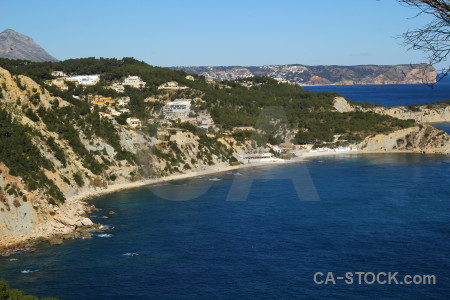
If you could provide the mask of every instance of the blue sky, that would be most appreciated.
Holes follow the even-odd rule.
[[[402,41],[396,37],[408,29],[413,29],[428,22],[425,17],[413,18],[417,11],[402,6],[394,0],[274,0],[270,1],[236,0],[217,1],[213,0],[167,1],[137,0],[119,1],[113,0],[67,1],[55,0],[25,1],[5,1],[1,5],[0,31],[9,28],[30,36],[56,58],[61,59],[95,56],[100,57],[118,57],[131,56],[157,66],[206,65],[247,65],[292,64],[297,63],[311,65],[328,64],[345,65],[368,64],[407,64],[427,61],[422,53],[408,50],[401,46]]]

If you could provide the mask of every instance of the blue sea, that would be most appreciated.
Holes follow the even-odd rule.
[[[407,85],[367,85],[345,86],[316,86],[304,87],[304,89],[315,92],[335,92],[340,94],[350,100],[360,102],[367,102],[387,106],[392,106],[416,104],[423,104],[446,100],[450,100],[450,78],[446,77],[442,80],[433,86],[423,84]]]
[[[93,220],[112,227],[108,232],[94,234],[92,238],[66,241],[63,245],[53,246],[43,243],[36,246],[37,251],[0,258],[0,276],[8,280],[12,286],[40,296],[53,296],[62,299],[435,299],[449,299],[450,288],[450,157],[441,155],[397,154],[370,154],[314,158],[306,162],[276,166],[266,166],[194,178],[170,183],[124,191],[101,197],[92,202],[100,209],[93,214]],[[397,278],[400,282],[405,275],[436,275],[436,285],[358,284],[357,272],[398,272]],[[337,278],[352,272],[354,280],[353,285],[339,279],[327,284],[316,284],[313,277],[318,272],[325,274],[316,278],[324,281],[329,271]],[[368,101],[362,87],[350,87],[343,95],[353,100]],[[390,98],[393,87],[384,86],[385,90],[378,87],[377,99],[391,99],[390,105],[396,105],[397,99]],[[403,99],[409,104],[429,99],[415,97],[417,87],[411,87],[415,92],[407,92]],[[450,123],[437,125],[450,133]],[[112,210],[118,214],[107,215]]]

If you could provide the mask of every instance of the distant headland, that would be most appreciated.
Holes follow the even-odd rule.
[[[372,85],[395,84],[432,84],[436,82],[437,73],[434,67],[427,64],[389,65],[374,65],[340,66],[335,65],[325,66],[309,66],[297,64],[291,65],[276,65],[254,66],[242,67],[244,66],[186,67],[171,67],[175,70],[182,70],[188,73],[203,75],[206,79],[218,81],[233,80],[257,76],[261,76],[270,77],[280,82],[296,84],[303,86],[322,85]]]

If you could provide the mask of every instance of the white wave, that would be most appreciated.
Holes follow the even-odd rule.
[[[209,181],[213,181],[218,182],[216,181],[220,181],[223,179],[215,178],[210,178]]]
[[[108,238],[114,236],[111,234],[97,234],[96,236],[103,238]]]
[[[33,273],[38,271],[40,270],[31,270],[25,269],[27,270],[22,270],[21,273],[24,274],[28,274]]]
[[[232,175],[238,176],[242,176],[242,174],[238,172],[237,172]]]
[[[131,257],[133,256],[137,256],[140,254],[136,253],[126,253],[121,256]]]
[[[17,261],[19,259],[12,258],[10,259],[8,260],[10,261]]]

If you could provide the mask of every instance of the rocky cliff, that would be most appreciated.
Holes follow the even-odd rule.
[[[334,105],[336,109],[341,112],[349,112],[358,110],[367,112],[368,111],[374,112],[378,114],[387,115],[404,120],[412,119],[424,123],[446,122],[450,122],[450,103],[447,101],[437,102],[432,104],[418,105],[404,106],[388,107],[371,105],[367,106],[351,103],[344,98],[339,97],[335,99]]]
[[[81,99],[75,99],[71,93],[60,93],[53,87],[38,83],[27,76],[13,75],[7,70],[0,68],[0,249],[18,246],[34,241],[58,237],[55,242],[61,242],[61,236],[70,237],[85,235],[85,229],[96,227],[88,217],[92,207],[83,200],[87,195],[97,195],[109,190],[137,183],[143,184],[148,180],[212,169],[216,170],[229,166],[229,161],[237,153],[256,149],[258,133],[254,139],[244,130],[232,133],[235,127],[213,134],[200,133],[196,127],[188,123],[174,122],[170,124],[180,128],[159,127],[156,136],[144,130],[137,130],[105,118],[100,117],[100,108]],[[359,106],[342,98],[332,99],[311,98],[306,101],[299,96],[299,102],[290,113],[297,113],[306,103],[310,108],[302,112],[301,118],[308,118],[311,114],[317,118],[322,110],[333,117],[324,119],[324,123],[338,119],[346,123],[353,134],[356,127],[374,126],[365,135],[360,147],[366,151],[407,151],[445,153],[450,140],[447,134],[428,125],[396,120],[392,118],[375,118],[372,123],[350,122],[352,118],[363,120],[374,114],[343,114],[357,110],[383,109]],[[240,87],[235,90],[247,94],[246,102],[258,99],[267,93],[252,94],[248,88]],[[296,87],[271,82],[265,88],[269,91],[277,87],[287,88],[293,92],[304,92]],[[216,115],[220,113],[220,109],[231,103],[228,93],[214,109]],[[271,119],[267,130],[275,134],[280,125]],[[222,92],[231,91],[232,87],[225,89],[218,87],[212,100],[217,100]],[[199,97],[206,96],[193,88],[193,92]],[[331,132],[329,128],[322,128],[327,137]],[[252,112],[260,104],[254,104],[247,112]],[[205,90],[210,89],[210,85],[204,82]],[[318,112],[313,109],[319,101]],[[260,141],[260,147],[265,147],[265,143]],[[387,132],[383,136],[374,133]],[[239,107],[246,103],[238,102]],[[380,110],[373,113],[386,113]],[[271,112],[268,116],[277,116]],[[352,136],[347,134],[346,140]]]
[[[419,124],[419,125],[406,129],[393,132],[389,134],[382,134],[368,137],[359,145],[359,149],[369,152],[385,152],[400,151],[422,153],[447,154],[450,153],[450,136],[443,131],[426,124]]]
[[[189,132],[179,132],[170,136],[167,132],[163,142],[142,132],[117,124],[112,132],[118,136],[120,145],[114,144],[109,136],[88,133],[87,127],[78,122],[67,121],[63,128],[54,128],[56,120],[47,120],[45,116],[54,110],[70,112],[74,105],[52,95],[45,89],[26,76],[12,76],[7,70],[0,68],[0,122],[10,123],[11,128],[0,125],[0,134],[9,142],[2,142],[0,152],[9,162],[0,160],[0,250],[26,244],[32,241],[50,239],[56,236],[59,240],[63,235],[67,238],[83,235],[84,229],[94,226],[88,215],[92,207],[82,200],[86,195],[94,195],[113,186],[119,186],[168,175],[208,169],[212,166],[221,167],[229,165],[228,161],[234,150],[226,141],[216,141],[205,136],[198,136]],[[9,149],[13,142],[27,145],[26,153],[17,153],[18,149]],[[33,174],[34,178],[22,176],[19,169],[25,169],[38,162],[35,169],[26,171]],[[134,159],[124,156],[119,156],[119,152],[128,154]],[[19,128],[21,133],[15,132],[12,128]],[[67,135],[71,131],[75,136]]]
[[[435,83],[437,74],[434,67],[424,64],[414,64],[410,65],[371,65],[349,66],[317,66],[295,65],[278,65],[243,67],[175,67],[172,69],[183,70],[189,73],[199,74],[215,80],[232,80],[242,78],[257,76],[264,76],[274,78],[280,81],[284,81],[294,83],[301,85],[369,85],[392,84],[412,84]]]
[[[49,54],[31,38],[15,31],[10,29],[7,29],[0,33],[0,58],[19,59],[24,60],[37,61],[35,62],[44,61],[56,61],[58,60]]]

